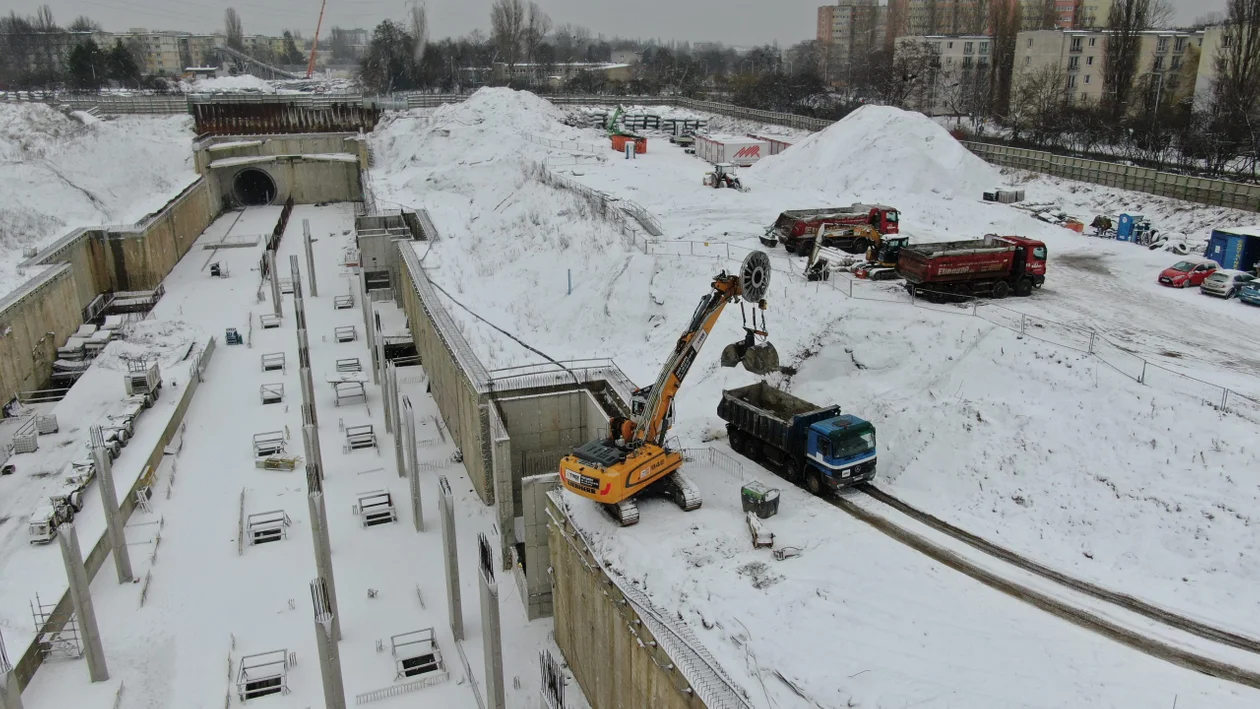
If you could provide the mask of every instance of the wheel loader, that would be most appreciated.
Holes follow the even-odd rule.
[[[710,292],[702,297],[685,331],[681,335],[654,383],[633,392],[630,417],[613,417],[606,436],[579,446],[559,463],[560,480],[566,489],[600,504],[622,527],[637,523],[639,516],[636,497],[649,491],[664,494],[687,512],[701,507],[702,500],[698,490],[682,473],[682,453],[667,446],[666,437],[673,420],[673,403],[682,384],[726,305],[740,299],[745,331],[745,339],[727,346],[720,357],[722,366],[733,367],[741,363],[748,371],[762,375],[779,370],[777,350],[768,342],[764,314],[770,278],[770,261],[764,252],[754,251],[746,257],[737,276],[721,271],[713,280]],[[750,324],[745,304],[751,304],[752,315]]]

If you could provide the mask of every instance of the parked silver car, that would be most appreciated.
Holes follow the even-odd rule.
[[[1201,293],[1225,298],[1231,298],[1238,294],[1239,290],[1253,281],[1256,277],[1242,271],[1225,269],[1217,271],[1203,281],[1200,287]]]

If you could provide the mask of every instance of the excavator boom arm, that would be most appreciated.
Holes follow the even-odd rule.
[[[646,406],[635,423],[635,439],[662,445],[667,431],[665,424],[673,402],[682,384],[711,331],[727,304],[739,297],[742,291],[737,277],[723,274],[714,279],[712,291],[703,298],[697,308],[687,329],[680,338],[677,345],[651,389],[651,394]]]

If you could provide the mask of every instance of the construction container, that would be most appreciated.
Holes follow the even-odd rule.
[[[744,136],[714,134],[712,135],[697,135],[695,146],[697,156],[713,164],[729,163],[742,167],[749,167],[763,157],[770,154],[770,146],[766,141]]]
[[[624,152],[628,143],[633,143],[636,154],[645,154],[647,151],[647,140],[645,137],[622,134],[616,134],[611,136],[612,148],[619,152]]]
[[[753,481],[741,487],[741,503],[743,512],[753,512],[758,518],[765,519],[777,514],[780,496],[778,489],[771,488],[758,481]]]
[[[127,396],[146,394],[156,399],[156,391],[161,385],[161,377],[157,361],[151,363],[137,362],[128,362],[129,371],[125,375],[124,383]]]
[[[792,144],[778,139],[747,133],[746,137],[763,141],[769,145],[768,155],[777,155],[791,146]]]

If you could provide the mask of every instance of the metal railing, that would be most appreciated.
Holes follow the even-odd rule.
[[[626,404],[630,402],[631,394],[636,387],[612,359],[599,358],[540,363],[492,370],[490,374],[490,390],[501,391],[546,387],[569,383],[575,380],[581,384],[603,381],[613,388]]]

